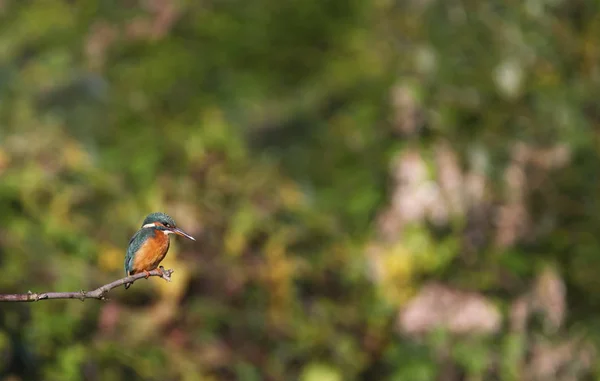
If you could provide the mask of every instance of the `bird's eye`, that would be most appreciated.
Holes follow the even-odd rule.
[[[165,223],[164,226],[168,228],[171,228],[171,225],[169,223]]]

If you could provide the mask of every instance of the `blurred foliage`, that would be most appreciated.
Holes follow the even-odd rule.
[[[0,289],[3,293],[91,289],[122,276],[127,241],[150,211],[165,211],[199,240],[194,243],[174,239],[164,265],[175,269],[172,284],[153,279],[138,282],[129,290],[115,289],[107,302],[50,301],[31,304],[3,304],[0,313],[0,380],[286,380],[317,381],[360,380],[554,380],[597,379],[600,371],[595,348],[600,340],[597,311],[600,306],[600,218],[598,136],[600,124],[600,2],[553,0],[486,2],[459,0],[357,1],[232,1],[136,0],[37,1],[0,0]],[[452,305],[424,284],[441,284]]]

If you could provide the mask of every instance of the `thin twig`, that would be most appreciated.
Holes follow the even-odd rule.
[[[146,273],[139,273],[134,275],[123,278],[102,286],[92,291],[87,292],[83,290],[76,292],[56,292],[34,293],[30,291],[25,294],[0,294],[0,302],[32,302],[50,299],[79,299],[83,301],[86,299],[91,299],[106,300],[106,294],[111,290],[127,283],[132,283],[138,280],[146,277]],[[157,276],[171,282],[170,276],[175,271],[171,269],[165,270],[162,266],[158,269],[156,269],[149,272],[149,276]]]

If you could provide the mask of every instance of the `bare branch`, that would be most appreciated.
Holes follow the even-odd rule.
[[[30,291],[25,294],[0,294],[0,302],[32,302],[50,299],[78,299],[82,301],[86,299],[91,299],[106,300],[106,294],[111,290],[127,283],[134,283],[135,281],[146,277],[146,273],[139,273],[134,275],[123,278],[102,286],[92,291],[87,292],[83,290],[76,292],[56,292],[34,293]],[[160,268],[150,271],[148,276],[158,276],[170,282],[171,278],[170,277],[174,270],[170,269],[166,270],[161,266]]]

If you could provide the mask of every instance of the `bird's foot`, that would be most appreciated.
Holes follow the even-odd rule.
[[[148,279],[150,276],[150,272],[146,270],[143,270],[145,274],[145,279]]]

